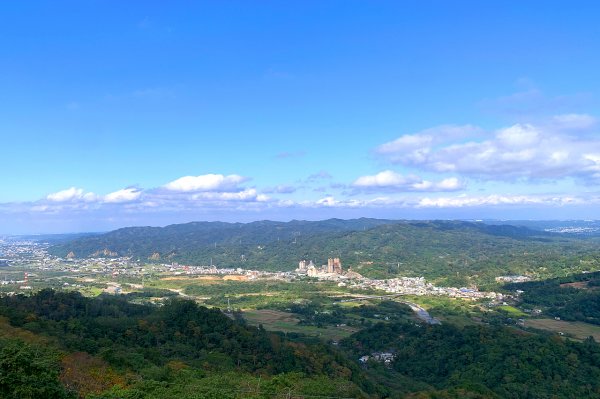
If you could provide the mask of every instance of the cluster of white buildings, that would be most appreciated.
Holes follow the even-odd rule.
[[[482,292],[475,288],[438,287],[426,281],[424,277],[402,277],[382,280],[365,278],[359,274],[352,271],[344,272],[339,258],[330,258],[327,265],[317,268],[312,261],[301,260],[298,267],[295,271],[297,275],[304,276],[315,277],[321,280],[326,280],[341,281],[339,286],[348,286],[351,288],[383,290],[388,293],[423,296],[427,295],[440,296],[446,296],[454,298],[461,298],[475,300],[485,298],[495,300],[502,300],[502,294],[493,292]]]
[[[329,277],[332,275],[344,275],[343,270],[340,258],[329,258],[327,264],[323,265],[319,268],[315,266],[312,260],[308,261],[302,259],[299,263],[299,267],[296,269],[296,273],[300,275],[306,275],[310,277]]]
[[[389,293],[400,294],[424,296],[424,295],[439,296],[446,296],[454,298],[472,299],[473,300],[486,298],[496,300],[500,300],[504,297],[501,293],[480,291],[474,288],[439,287],[427,282],[423,277],[402,277],[390,279],[380,280],[364,278],[350,286],[355,288],[374,289],[382,290]]]
[[[519,275],[510,275],[508,276],[500,276],[495,278],[496,283],[497,282],[510,283],[519,283],[524,282],[531,281],[531,278],[527,276]]]
[[[47,245],[46,245],[32,241],[24,240],[4,240],[0,240],[0,263],[6,266],[9,262],[14,263],[39,263],[46,257],[46,253]]]
[[[371,360],[382,363],[389,367],[395,359],[396,355],[392,352],[374,352],[369,355],[364,355],[359,358],[359,362],[365,366],[369,360]]]

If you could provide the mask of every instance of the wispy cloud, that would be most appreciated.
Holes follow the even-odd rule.
[[[324,170],[319,171],[319,172],[312,174],[307,177],[305,181],[308,182],[313,182],[321,180],[330,179],[332,179],[333,176],[326,171]]]
[[[535,86],[532,82],[527,82],[521,90],[508,95],[481,101],[479,105],[485,111],[502,114],[515,118],[520,118],[525,117],[530,118],[538,116],[546,116],[550,114],[567,112],[573,109],[579,109],[590,100],[590,96],[585,93],[580,93],[569,95],[561,95],[555,96],[547,94]]]
[[[451,143],[465,139],[479,136],[484,133],[483,129],[472,125],[442,125],[420,131],[419,133],[403,135],[392,141],[383,144],[376,148],[376,153],[388,157],[392,162],[411,161],[418,162],[426,157],[432,147],[446,143]]]
[[[567,114],[557,115],[552,118],[552,123],[556,125],[559,129],[566,130],[585,130],[593,128],[597,126],[598,122],[597,118],[590,115],[584,114],[579,114],[571,113]]]
[[[291,194],[297,191],[298,189],[297,187],[290,185],[278,185],[274,187],[268,187],[262,190],[265,193],[271,194],[275,193],[280,194]]]

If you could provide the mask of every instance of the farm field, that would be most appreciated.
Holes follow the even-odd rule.
[[[528,315],[517,308],[513,306],[505,305],[502,306],[499,306],[498,308],[513,317],[523,317]]]
[[[337,327],[329,326],[325,328],[320,328],[315,326],[303,325],[299,325],[298,320],[294,314],[286,312],[273,310],[261,309],[263,310],[252,310],[243,312],[243,317],[249,324],[254,325],[262,324],[265,329],[269,331],[279,331],[289,333],[298,333],[317,337],[328,340],[339,340],[352,334],[359,329],[346,326],[342,327]]]
[[[594,337],[595,341],[600,341],[600,326],[590,324],[581,322],[573,322],[551,319],[527,319],[524,326],[528,327],[555,332],[557,333],[561,332],[568,335],[571,335],[575,338],[583,340],[590,336]]]

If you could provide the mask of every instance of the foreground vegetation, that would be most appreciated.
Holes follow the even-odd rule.
[[[433,397],[462,397],[451,393],[458,392],[476,394],[480,397],[501,398],[600,398],[600,346],[592,339],[577,343],[536,335],[519,333],[513,329],[501,327],[471,326],[460,328],[451,325],[435,326],[421,326],[405,323],[390,324],[379,324],[356,334],[342,341],[343,346],[357,355],[374,351],[391,351],[395,353],[395,358],[387,374],[389,379],[405,377],[428,384],[439,390]]]
[[[579,343],[543,334],[525,333],[512,327],[474,322],[475,318],[486,317],[477,304],[469,305],[456,301],[427,299],[423,302],[430,310],[464,322],[430,326],[418,322],[406,305],[391,301],[370,301],[366,303],[342,303],[302,301],[268,309],[250,311],[247,316],[256,326],[247,326],[242,313],[233,313],[228,317],[217,309],[204,308],[188,300],[166,299],[161,306],[130,303],[140,298],[128,295],[87,298],[78,293],[43,290],[32,296],[0,297],[0,396],[4,398],[83,398],[92,399],[193,398],[259,398],[328,396],[332,397],[506,398],[516,397],[543,398],[600,397],[600,346],[591,338]],[[387,364],[371,359],[361,367],[358,358],[376,352],[390,352],[394,360]],[[321,332],[321,339],[309,337],[311,331]],[[285,332],[270,333],[262,326]],[[514,309],[498,311],[510,316]],[[339,345],[332,345],[330,340],[340,340]]]
[[[27,363],[28,356],[17,348],[22,347],[29,351],[38,351],[37,344],[22,345],[11,341],[3,341],[5,381],[0,383],[0,390],[6,398],[84,396],[110,398],[197,397],[196,388],[210,392],[201,397],[240,397],[239,392],[245,384],[252,387],[257,378],[265,377],[256,397],[268,397],[272,393],[291,389],[320,390],[324,376],[333,381],[327,388],[338,396],[363,397],[374,388],[360,378],[361,370],[340,352],[320,343],[294,342],[260,328],[246,326],[243,322],[230,319],[217,310],[200,307],[191,301],[171,300],[161,307],[129,304],[124,298],[114,297],[86,298],[74,292],[65,293],[43,290],[31,297],[19,296],[5,297],[0,300],[0,313],[8,319],[11,326],[55,339],[55,351],[41,353],[35,360],[48,363],[48,379],[54,381],[55,394],[32,392],[24,396],[16,385],[28,390],[40,366]],[[223,373],[236,374],[235,380],[225,388],[221,385]]]

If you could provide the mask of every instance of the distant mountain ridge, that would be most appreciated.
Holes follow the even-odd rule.
[[[341,257],[345,269],[351,267],[362,274],[379,277],[392,277],[398,274],[423,276],[448,283],[467,284],[472,276],[480,280],[493,281],[494,276],[516,273],[536,273],[546,268],[545,276],[561,269],[579,267],[573,257],[593,252],[597,246],[588,241],[570,238],[521,226],[497,225],[460,221],[416,221],[372,219],[365,218],[351,220],[331,219],[320,221],[293,221],[287,222],[261,221],[249,223],[195,222],[159,227],[129,227],[98,235],[82,237],[52,246],[50,253],[63,257],[72,252],[78,257],[101,256],[131,256],[142,261],[206,265],[212,262],[220,267],[238,267],[263,270],[294,270],[300,259],[312,259],[318,265],[322,264],[330,257]]]
[[[331,219],[316,222],[312,221],[293,220],[289,222],[279,222],[266,220],[247,223],[207,222],[193,222],[157,227],[146,226],[121,228],[107,233],[79,238],[53,246],[51,252],[62,257],[72,251],[79,257],[87,257],[106,250],[116,253],[120,256],[141,256],[146,258],[157,252],[163,255],[179,253],[205,246],[242,245],[254,245],[269,244],[273,242],[297,242],[300,236],[315,236],[321,234],[332,234],[369,229],[386,224],[399,223],[401,221],[362,218],[353,220]]]

